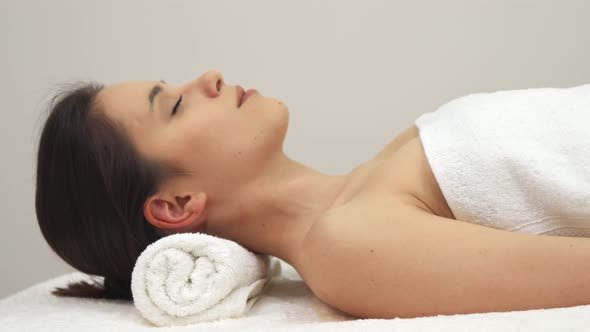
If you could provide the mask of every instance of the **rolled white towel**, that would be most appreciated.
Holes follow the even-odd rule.
[[[275,275],[280,274],[280,264],[276,259],[272,261],[269,255],[254,254],[235,242],[202,233],[180,233],[164,237],[149,245],[142,253],[136,262],[132,275],[131,287],[135,306],[145,318],[157,326],[176,326],[243,316],[259,298],[266,283]]]

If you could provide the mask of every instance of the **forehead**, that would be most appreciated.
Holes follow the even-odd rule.
[[[147,138],[145,134],[149,132],[153,132],[155,124],[153,112],[150,112],[150,104],[148,98],[151,89],[156,85],[162,85],[162,83],[155,81],[136,81],[116,84],[105,87],[97,96],[97,100],[101,106],[101,110],[110,118],[127,130],[137,143],[145,141]]]
[[[148,98],[151,89],[156,85],[163,85],[156,81],[137,81],[131,82],[119,83],[105,87],[97,96],[98,102],[103,106],[102,108],[108,117],[123,125],[129,129],[132,122],[136,122],[151,117],[150,106]]]
[[[149,106],[148,95],[152,87],[158,84],[158,82],[152,81],[142,81],[140,82],[130,82],[120,83],[108,86],[101,91],[98,97],[102,104],[109,109],[125,109],[129,110],[144,107],[145,111],[149,111]]]

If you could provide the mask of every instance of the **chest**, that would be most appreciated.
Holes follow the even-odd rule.
[[[306,239],[306,246],[300,251],[310,257],[318,255],[328,247],[333,240],[340,241],[338,236],[328,236],[345,230],[356,234],[367,228],[378,228],[384,234],[391,232],[394,226],[380,221],[397,219],[409,209],[417,207],[430,213],[450,219],[455,219],[433,175],[422,147],[417,128],[412,125],[380,151],[372,160],[362,164],[353,170],[351,179],[330,210],[311,227]],[[301,259],[297,269],[306,282],[310,282],[318,272],[306,265],[306,259]],[[321,243],[321,245],[309,245],[313,243]]]
[[[433,214],[451,219],[455,218],[444,197],[428,163],[419,135],[418,129],[413,125],[405,130],[368,162],[362,164],[353,171],[354,175],[352,179],[338,201],[339,204],[345,204],[353,200],[377,196],[390,197],[392,201],[391,207],[392,209],[401,204],[413,204]]]

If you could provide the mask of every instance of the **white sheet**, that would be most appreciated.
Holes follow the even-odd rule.
[[[0,331],[211,331],[298,331],[302,332],[327,331],[471,331],[590,331],[590,305],[562,308],[509,312],[428,317],[409,319],[356,319],[329,307],[319,300],[308,288],[292,266],[279,259],[283,272],[268,284],[264,292],[245,317],[212,323],[204,323],[179,327],[155,327],[143,319],[132,303],[120,301],[62,298],[58,298],[48,293],[55,286],[64,286],[67,280],[79,280],[86,276],[77,272],[63,275],[29,287],[0,301]]]

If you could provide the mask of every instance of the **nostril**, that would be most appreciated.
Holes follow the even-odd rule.
[[[216,85],[217,91],[220,91],[222,84],[222,80],[220,79],[219,78]]]

